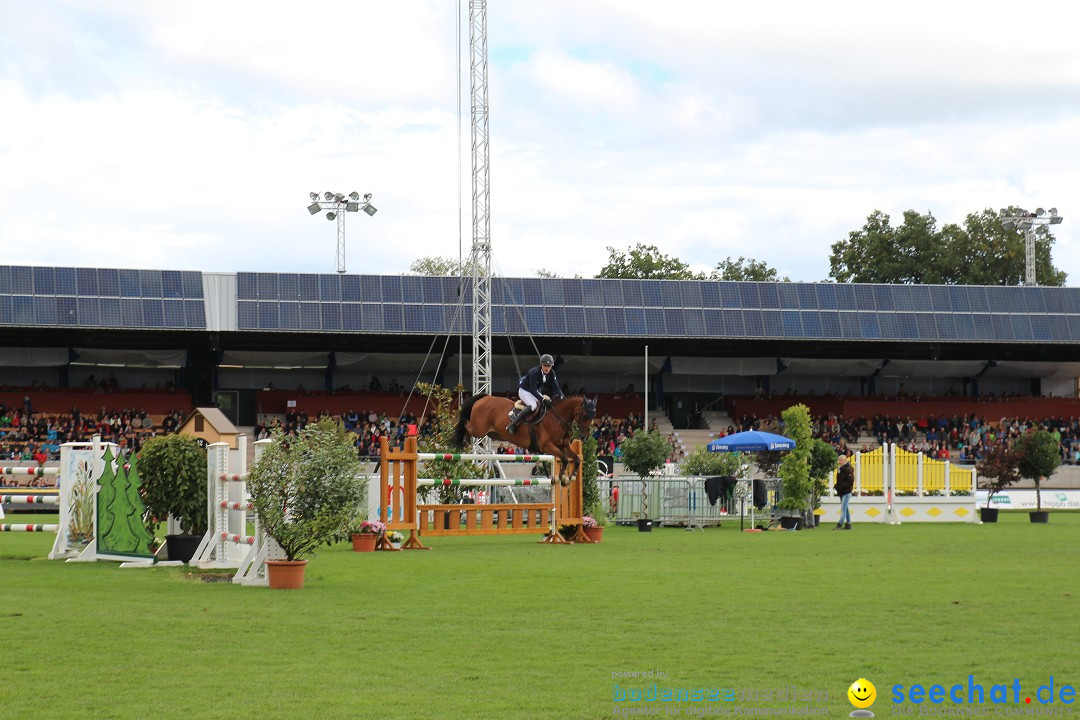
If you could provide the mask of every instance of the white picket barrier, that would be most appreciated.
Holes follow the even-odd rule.
[[[257,516],[253,518],[255,528],[252,536],[247,533],[248,513],[254,510],[246,491],[247,469],[247,437],[241,434],[238,438],[238,472],[230,472],[228,443],[214,443],[207,446],[207,466],[208,529],[189,564],[205,569],[237,569],[232,582],[245,585],[267,585],[266,559],[285,559],[285,554],[274,540],[262,533]],[[256,461],[272,440],[259,440],[254,444]]]

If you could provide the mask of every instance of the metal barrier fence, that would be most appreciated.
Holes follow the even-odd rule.
[[[646,517],[665,525],[683,526],[689,528],[714,527],[727,520],[738,520],[742,511],[748,519],[752,513],[752,493],[750,481],[740,480],[730,487],[730,491],[711,500],[705,488],[705,477],[651,477],[647,479],[621,477],[612,479],[598,479],[602,492],[606,490],[609,499],[613,496],[612,489],[619,490],[615,509],[615,523],[631,523]]]

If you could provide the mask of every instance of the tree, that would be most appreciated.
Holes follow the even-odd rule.
[[[453,453],[453,439],[458,419],[458,408],[455,398],[463,389],[460,385],[452,390],[435,384],[417,383],[417,393],[429,398],[434,411],[435,418],[432,437],[421,439],[418,443],[419,449],[426,452]],[[442,478],[458,479],[488,477],[487,469],[482,463],[460,460],[435,459],[422,462],[423,476]],[[433,488],[429,486],[419,487],[419,493],[422,499],[426,500],[429,493],[435,492],[441,504],[460,503],[467,492],[467,487],[452,485]]]
[[[847,240],[832,244],[830,260],[830,277],[839,282],[952,284],[1015,285],[1022,283],[1025,269],[1025,240],[1022,234],[1004,228],[999,214],[991,209],[967,215],[963,225],[947,224],[938,230],[933,214],[907,210],[900,226],[893,227],[887,214],[874,210],[861,229],[849,233]],[[1045,225],[1036,229],[1036,275],[1041,285],[1055,286],[1064,285],[1067,274],[1053,266],[1051,255],[1054,238]],[[1019,213],[1019,208],[1010,208],[1009,213]]]
[[[414,274],[428,276],[458,277],[469,274],[468,258],[462,261],[457,259],[437,256],[426,256],[415,260],[410,266],[409,271]]]
[[[1003,227],[1000,215],[992,210],[987,209],[966,217],[963,228],[947,224],[942,230],[942,273],[945,277],[944,282],[952,284],[1017,285],[1023,282],[1025,274],[1026,241],[1023,235]],[[1063,286],[1068,274],[1056,268],[1052,263],[1051,252],[1055,239],[1046,226],[1038,226],[1036,230],[1035,259],[1037,283],[1046,286]],[[1010,214],[1020,214],[1019,208],[1010,208]]]
[[[809,409],[804,404],[798,404],[785,409],[781,414],[785,435],[796,442],[796,447],[787,453],[781,463],[778,474],[781,480],[781,497],[778,503],[779,507],[797,514],[808,509],[812,486],[810,477],[811,437],[811,425]]]
[[[329,544],[342,537],[353,523],[366,509],[367,482],[360,465],[354,445],[355,435],[334,418],[324,417],[300,430],[295,436],[286,436],[280,428],[273,432],[272,441],[249,473],[248,486],[261,528],[280,545],[288,560],[302,559],[323,544]]]
[[[789,277],[780,278],[776,269],[770,267],[764,262],[745,258],[741,256],[734,262],[730,256],[723,261],[718,263],[710,275],[711,279],[726,281],[775,281],[791,282]]]
[[[611,279],[662,279],[685,280],[700,277],[692,272],[687,264],[675,257],[663,254],[655,245],[645,245],[639,242],[635,247],[623,253],[608,245],[609,260],[596,277]]]
[[[207,490],[207,456],[197,439],[189,435],[171,434],[147,439],[139,454],[139,470],[144,501],[149,512],[146,519],[146,527],[152,533],[156,532],[158,525],[172,515],[179,524],[183,534],[200,535],[206,532],[208,523]]]
[[[637,475],[642,481],[642,517],[648,519],[648,499],[646,477],[653,471],[663,467],[671,450],[671,446],[666,438],[658,431],[639,430],[621,444],[622,454],[622,461],[625,467]]]
[[[993,496],[1021,479],[1019,468],[1022,456],[1018,450],[1005,444],[999,444],[992,447],[976,466],[978,477],[987,480],[986,487],[988,491],[987,505],[989,509]]]
[[[728,476],[741,477],[745,476],[742,453],[734,452],[711,452],[705,447],[698,447],[684,458],[680,464],[683,473],[692,476]]]
[[[830,444],[819,438],[815,438],[810,441],[809,474],[812,486],[811,491],[811,503],[814,510],[820,507],[820,500],[827,490],[826,479],[830,473],[838,467],[838,456],[835,448]]]
[[[1037,511],[1041,511],[1041,499],[1040,486],[1042,479],[1050,476],[1062,462],[1060,444],[1048,430],[1037,430],[1023,434],[1015,441],[1014,446],[1021,455],[1021,459],[1018,465],[1020,476],[1033,481],[1036,489],[1037,499]]]

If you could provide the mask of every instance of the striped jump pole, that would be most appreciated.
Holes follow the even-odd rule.
[[[465,453],[417,453],[417,459],[422,461],[429,460],[453,460],[476,461],[521,462],[530,462],[553,461],[555,456],[542,454],[535,455],[523,454],[507,454],[503,455],[491,454]]]
[[[552,483],[551,478],[511,479],[500,478],[480,479],[447,479],[417,478],[417,486],[443,486],[483,487],[494,486],[500,487],[521,486],[539,486],[550,487]]]
[[[9,475],[23,475],[39,477],[48,476],[58,476],[61,470],[57,467],[0,467],[0,474]]]
[[[247,502],[237,502],[221,501],[218,506],[222,509],[238,511],[254,511],[254,507],[253,503]]]
[[[9,504],[17,504],[30,505],[35,504],[60,505],[60,500],[59,495],[2,495],[0,498],[0,503]]]
[[[60,526],[56,524],[0,524],[0,532],[43,532],[56,533]]]
[[[235,473],[231,474],[223,473],[219,477],[220,482],[246,482],[249,476],[248,473]]]
[[[256,539],[254,536],[241,535],[237,534],[231,534],[223,531],[220,536],[222,540],[239,544],[253,545]]]

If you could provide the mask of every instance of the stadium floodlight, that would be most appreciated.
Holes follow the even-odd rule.
[[[322,194],[323,200],[319,201],[319,192],[308,193],[313,203],[306,208],[313,216],[326,209],[326,218],[331,221],[337,220],[337,272],[341,274],[345,273],[344,246],[344,219],[347,213],[356,212],[362,210],[370,216],[375,215],[376,209],[370,205],[371,193],[365,194],[361,202],[359,192],[353,191],[348,195],[327,191]]]
[[[1033,286],[1037,285],[1035,265],[1035,247],[1037,228],[1041,226],[1061,224],[1063,218],[1058,213],[1057,208],[1051,208],[1048,212],[1039,206],[1033,213],[1023,209],[1011,210],[1003,208],[998,212],[1004,228],[1008,230],[1018,230],[1024,233],[1025,239],[1025,285]]]

